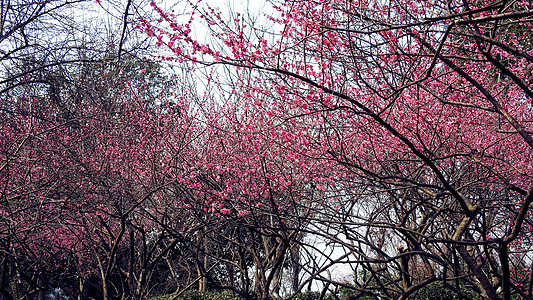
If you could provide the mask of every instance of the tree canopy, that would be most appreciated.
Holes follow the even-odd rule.
[[[533,87],[532,4],[528,1],[340,1],[266,1],[261,11],[243,7],[219,8],[220,3],[185,1],[172,6],[157,2],[67,2],[62,0],[2,5],[2,50],[0,176],[0,299],[44,299],[48,297],[122,299],[140,299],[168,294],[173,298],[225,291],[217,296],[253,299],[434,299],[438,295],[447,299],[532,299],[533,282],[533,220],[529,209],[533,198]],[[116,21],[93,30],[85,19],[67,19],[66,11],[79,5],[101,9]],[[58,43],[41,25],[47,24],[73,39]]]

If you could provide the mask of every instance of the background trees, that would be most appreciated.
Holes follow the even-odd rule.
[[[1,101],[2,161],[0,165],[1,191],[0,242],[2,246],[0,291],[4,299],[44,298],[57,292],[71,298],[114,298],[124,294],[138,299],[160,287],[151,280],[155,267],[177,242],[166,238],[165,232],[156,227],[153,219],[141,217],[149,210],[146,204],[165,184],[162,154],[166,150],[161,144],[173,145],[160,136],[173,132],[162,128],[177,127],[178,99],[171,105],[164,97],[170,97],[167,77],[159,76],[158,66],[134,55],[143,55],[139,48],[142,40],[125,39],[130,32],[91,23],[99,20],[78,14],[84,9],[96,10],[105,8],[110,13],[129,15],[127,8],[124,13],[116,3],[106,3],[100,6],[92,2],[75,1],[15,2],[2,3],[2,84]],[[111,15],[107,24],[114,23]]]

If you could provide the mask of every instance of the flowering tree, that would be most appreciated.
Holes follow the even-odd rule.
[[[70,90],[62,89],[61,95],[77,108],[65,116],[64,108],[47,96],[42,96],[40,88],[28,84],[20,95],[9,98],[13,109],[2,115],[3,120],[1,129],[4,136],[2,143],[2,215],[3,277],[11,281],[3,281],[2,291],[16,299],[26,294],[43,294],[51,288],[60,288],[74,295],[88,295],[84,289],[95,281],[101,288],[100,298],[122,293],[141,296],[147,292],[142,289],[151,271],[150,264],[156,263],[169,241],[158,240],[151,231],[157,231],[154,220],[143,215],[156,208],[145,205],[160,196],[166,184],[163,154],[172,143],[161,136],[170,132],[168,128],[181,126],[174,112],[166,108],[170,103],[153,104],[150,91],[140,90],[143,80],[131,78],[126,68],[113,71],[98,69],[96,63],[78,71],[80,75]],[[120,286],[109,287],[113,277],[124,278]],[[17,273],[22,276],[17,282],[13,281]],[[179,107],[177,103],[172,105],[173,110]],[[91,88],[85,88],[89,82]]]
[[[159,287],[151,277],[157,269],[154,265],[164,265],[164,255],[174,254],[177,240],[167,238],[166,231],[157,227],[158,221],[151,217],[155,208],[146,205],[168,193],[163,162],[169,161],[177,144],[161,137],[182,128],[177,118],[180,109],[186,106],[180,99],[188,92],[183,92],[171,103],[171,98],[156,65],[136,58],[141,40],[131,39],[128,23],[129,9],[138,8],[138,3],[128,2],[124,7],[119,3],[95,3],[91,1],[12,1],[2,7],[0,34],[1,55],[0,130],[3,136],[0,146],[0,246],[0,299],[34,298],[43,300],[50,293],[65,293],[72,298],[107,298],[125,294],[140,298]],[[124,13],[118,28],[95,27],[90,17],[78,14],[80,9]],[[184,141],[190,124],[184,116],[181,121],[186,122],[181,133]]]
[[[323,297],[328,293],[399,299],[417,297],[434,288],[465,298],[510,299],[514,296],[532,298],[532,218],[528,212],[533,196],[531,173],[533,166],[531,67],[533,51],[530,39],[532,8],[528,1],[271,1],[259,18],[241,11],[228,16],[208,4],[188,2],[180,12],[168,12],[151,1],[156,18],[152,20],[131,0],[120,11],[120,36],[102,57],[87,51],[74,61],[50,61],[50,56],[23,51],[37,48],[38,21],[71,3],[47,1],[23,5],[32,15],[7,9],[1,43],[12,50],[0,58],[7,76],[1,83],[0,142],[0,298],[42,298],[55,290],[74,298],[136,298],[175,292],[176,297],[195,286],[200,290],[229,290],[247,299],[269,299],[295,295],[306,289],[320,289]],[[156,64],[127,54],[125,41],[132,11],[136,11],[134,26],[150,37],[161,50]],[[172,81],[158,68],[168,60],[182,67]],[[210,30],[211,40],[194,38],[198,18]],[[107,7],[103,0],[92,5]],[[196,79],[203,71],[207,79]]]
[[[530,3],[521,1],[451,1],[445,2],[381,1],[283,1],[273,3],[273,13],[266,18],[274,25],[267,28],[239,13],[227,18],[209,5],[191,4],[191,15],[199,16],[212,31],[214,40],[209,43],[193,39],[193,17],[183,24],[174,16],[151,3],[162,19],[155,25],[140,17],[138,27],[158,39],[158,45],[168,48],[174,60],[199,66],[234,65],[236,76],[249,73],[237,83],[246,86],[239,96],[242,101],[256,105],[254,110],[283,122],[298,119],[303,123],[289,129],[307,128],[301,139],[291,141],[289,148],[320,162],[337,162],[327,169],[326,195],[336,196],[334,201],[324,203],[315,223],[305,227],[343,247],[347,255],[333,262],[354,266],[356,274],[355,290],[387,297],[408,297],[431,282],[439,281],[459,295],[465,296],[465,287],[490,299],[509,299],[512,293],[531,298],[530,220],[528,211],[533,195],[530,176],[533,141],[531,137],[531,86]],[[312,278],[326,280],[320,273],[314,272]],[[289,167],[293,170],[305,167],[297,164]]]

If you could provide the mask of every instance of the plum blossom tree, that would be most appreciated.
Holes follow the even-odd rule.
[[[71,298],[111,298],[126,295],[139,299],[167,284],[156,284],[152,276],[167,255],[174,254],[178,240],[167,236],[165,229],[158,229],[159,220],[153,218],[160,202],[153,200],[168,195],[164,164],[181,144],[162,137],[175,132],[183,125],[182,140],[186,140],[187,128],[193,128],[186,118],[178,119],[179,111],[186,106],[180,99],[186,92],[174,97],[168,93],[169,81],[159,75],[158,66],[136,58],[144,39],[131,39],[129,27],[129,9],[139,8],[139,3],[95,3],[91,1],[10,1],[1,5],[0,42],[1,48],[0,117],[2,134],[0,172],[0,246],[0,299],[45,299],[49,293],[60,292]],[[80,10],[103,10],[114,15],[107,20],[118,20],[120,28],[96,26],[89,15],[78,14]],[[135,152],[138,156],[127,153],[128,149]]]
[[[275,25],[266,28],[238,13],[227,18],[208,4],[191,4],[191,16],[198,16],[213,32],[213,41],[209,43],[193,39],[193,17],[183,24],[173,15],[152,4],[162,21],[155,25],[139,17],[139,29],[156,36],[159,45],[170,50],[175,60],[197,66],[233,65],[236,85],[241,86],[239,100],[255,105],[255,110],[291,127],[287,131],[305,128],[301,139],[292,140],[286,147],[320,163],[333,162],[318,181],[335,200],[323,204],[312,218],[317,220],[305,228],[346,250],[346,255],[330,263],[350,266],[367,275],[353,283],[355,290],[383,297],[407,298],[432,282],[437,281],[464,298],[465,288],[490,299],[510,299],[513,293],[531,299],[531,219],[528,212],[533,197],[531,178],[533,140],[531,136],[531,55],[530,34],[532,9],[528,1],[272,1],[274,14],[266,17]],[[305,170],[305,162],[285,155],[291,170]],[[333,281],[315,272],[313,277],[342,287],[342,282]]]
[[[529,208],[533,199],[532,167],[532,85],[531,4],[526,1],[285,1],[270,1],[259,19],[240,11],[226,16],[212,4],[188,1],[180,12],[167,12],[155,2],[150,3],[156,18],[129,0],[120,10],[118,35],[100,57],[92,51],[70,52],[79,47],[49,43],[49,49],[37,42],[39,22],[45,23],[69,3],[47,1],[3,8],[2,46],[7,49],[0,61],[6,74],[2,82],[0,121],[0,299],[44,299],[51,292],[60,292],[71,298],[138,299],[172,292],[176,298],[190,290],[228,290],[244,299],[274,299],[289,297],[307,289],[320,289],[322,299],[327,294],[399,299],[419,297],[435,286],[460,298],[510,299],[514,297],[532,299],[532,220]],[[130,55],[126,42],[131,24],[151,38],[161,51],[155,62]],[[160,68],[166,62],[177,63],[180,72],[169,78]],[[194,38],[200,21],[211,31],[211,40]],[[56,45],[75,61],[52,58]],[[92,5],[107,7],[104,0]]]
[[[157,226],[158,220],[151,217],[158,208],[156,200],[162,197],[169,180],[164,177],[168,153],[174,153],[171,147],[179,146],[164,137],[181,127],[192,128],[185,117],[178,119],[174,110],[182,108],[183,103],[153,103],[142,79],[132,80],[124,69],[91,74],[82,69],[79,73],[84,73],[71,91],[63,90],[62,95],[72,101],[83,94],[82,101],[77,101],[77,110],[65,120],[62,110],[36,91],[28,90],[18,98],[13,97],[14,110],[3,115],[2,130],[4,137],[2,144],[2,243],[3,247],[2,290],[6,298],[18,298],[35,293],[38,298],[51,289],[60,288],[72,296],[86,297],[93,295],[104,298],[126,295],[141,298],[149,292],[147,283],[154,271],[154,267],[177,243],[175,239],[166,239],[164,230]],[[78,90],[88,82],[92,89]],[[94,72],[96,63],[86,66]]]

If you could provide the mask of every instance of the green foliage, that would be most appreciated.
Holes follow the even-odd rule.
[[[319,292],[311,291],[305,291],[307,292],[300,293],[296,295],[293,299],[298,300],[318,300],[320,295],[320,293]]]
[[[458,295],[450,289],[443,286],[439,283],[432,283],[419,290],[413,298],[415,300],[452,300],[459,299]]]
[[[366,293],[354,288],[343,287],[336,296],[330,295],[324,300],[335,299],[342,299],[340,300],[348,299],[353,300],[351,299],[366,300],[377,300],[378,298],[370,293]]]
[[[150,298],[147,300],[171,300],[173,298],[173,294],[165,294],[167,295],[162,295]]]
[[[444,286],[440,283],[434,282],[422,288],[413,295],[412,300],[448,300],[463,299],[454,291],[450,288]],[[481,296],[470,287],[466,287],[462,285],[460,289],[469,299],[476,300],[480,300]],[[512,300],[522,299],[519,294],[513,294],[511,297]]]
[[[311,291],[308,291],[297,294],[294,298],[291,299],[300,300],[318,300],[320,297],[321,292]],[[324,296],[323,300],[331,300],[344,299],[345,297],[338,295],[336,296],[330,293],[329,293]]]
[[[188,290],[181,295],[175,300],[242,300],[243,298],[239,296],[234,297],[230,291],[220,292],[202,292],[194,290]],[[151,298],[150,300],[171,300],[176,295],[172,294],[166,294],[168,295],[163,295]]]

